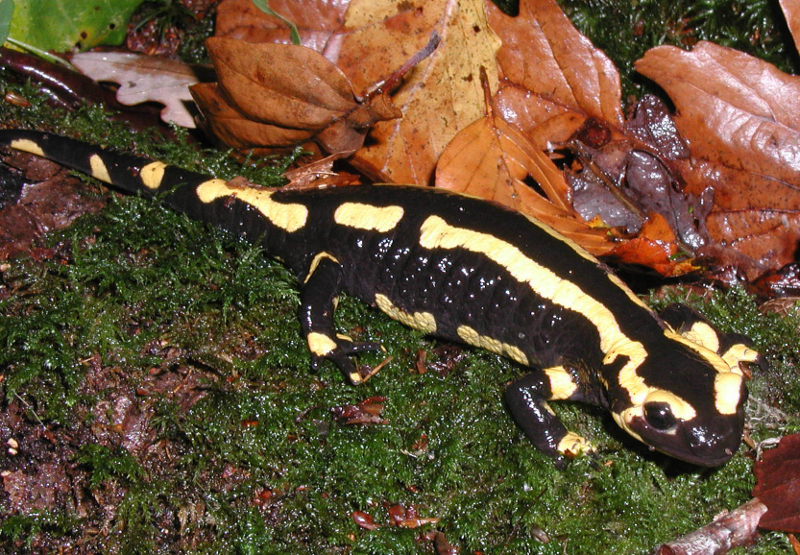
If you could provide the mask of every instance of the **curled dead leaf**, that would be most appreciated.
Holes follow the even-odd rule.
[[[330,153],[348,153],[357,150],[363,143],[367,130],[377,121],[395,118],[401,115],[386,94],[376,94],[362,103],[355,95],[348,79],[338,68],[317,52],[301,46],[278,44],[252,44],[231,39],[210,38],[207,45],[218,75],[219,83],[193,87],[193,94],[211,129],[226,143],[237,148],[260,147],[283,147],[313,139]]]
[[[315,133],[313,130],[295,129],[253,121],[242,113],[231,103],[226,100],[217,83],[204,83],[195,85],[191,89],[192,96],[204,114],[204,120],[213,135],[230,147],[241,150],[269,145],[274,148],[287,147],[296,145],[312,139]]]

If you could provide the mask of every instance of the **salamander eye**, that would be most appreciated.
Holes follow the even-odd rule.
[[[647,422],[650,426],[658,430],[667,430],[676,424],[676,419],[669,405],[663,402],[649,402],[644,405],[644,415]]]

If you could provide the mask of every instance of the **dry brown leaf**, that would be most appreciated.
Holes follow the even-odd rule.
[[[697,193],[711,185],[715,193],[713,209],[706,222],[712,239],[721,246],[730,247],[752,259],[748,269],[750,277],[768,268],[776,268],[793,261],[800,235],[800,94],[800,78],[784,74],[768,63],[739,52],[703,41],[690,52],[667,46],[651,49],[636,64],[636,69],[663,87],[675,104],[677,110],[676,125],[691,145],[692,159],[683,170],[689,192]]]
[[[757,529],[759,518],[766,512],[766,507],[757,499],[753,499],[730,512],[721,515],[711,523],[669,543],[661,545],[655,553],[659,555],[722,555],[737,547],[751,545],[757,537]]]
[[[284,16],[298,28],[302,45],[323,54],[333,34],[340,30],[348,2],[324,0],[270,0],[269,5],[272,10]],[[290,32],[286,24],[278,18],[268,15],[256,7],[252,0],[224,0],[218,5],[215,32],[215,36],[236,39],[254,43],[265,42],[291,44]]]
[[[543,148],[550,142],[565,142],[590,116],[606,121],[612,127],[621,128],[623,121],[619,75],[613,63],[584,36],[578,32],[554,0],[521,0],[518,17],[510,17],[502,13],[491,1],[486,0],[489,23],[504,43],[498,54],[498,62],[504,82],[496,98],[496,107],[505,119],[516,126]]]
[[[564,235],[576,241],[595,254],[602,254],[614,247],[604,230],[593,229],[571,208],[571,191],[564,178],[563,174],[545,154],[523,135],[493,112],[488,84],[485,84],[487,114],[459,132],[441,155],[436,172],[436,186],[494,201],[524,213],[559,230]],[[540,189],[544,196],[524,182],[529,176]]]
[[[636,69],[662,86],[676,105],[678,114],[676,121],[683,135],[689,140],[694,156],[775,179],[796,186],[800,183],[800,77],[786,75],[768,63],[738,51],[702,41],[689,52],[668,45],[651,49],[636,64]]]
[[[406,76],[405,81],[393,97],[394,103],[402,109],[403,119],[375,124],[368,146],[360,150],[352,162],[376,180],[408,183],[429,183],[439,155],[456,132],[482,116],[482,96],[477,71],[480,66],[486,67],[492,83],[497,83],[495,55],[500,46],[499,40],[488,25],[482,0],[434,0],[419,6],[387,0],[355,0],[331,5],[324,2],[312,2],[307,13],[291,2],[272,2],[269,7],[298,24],[303,43],[317,50],[340,69],[350,79],[355,96],[364,96],[378,83],[388,79],[402,64],[425,46],[432,32],[437,32],[442,39],[441,47]],[[279,20],[254,11],[247,0],[226,0],[221,4],[217,32],[221,36],[237,37],[253,41],[287,41],[288,31]]]
[[[355,90],[381,79],[421,47],[432,29],[441,36],[442,43],[433,55],[419,65],[393,97],[393,102],[403,110],[402,119],[377,124],[371,132],[369,145],[357,153],[354,162],[379,179],[392,182],[426,184],[430,182],[438,157],[456,133],[483,115],[483,97],[477,68],[486,67],[490,83],[497,83],[495,55],[500,46],[499,40],[488,24],[482,0],[432,0],[417,8],[409,3],[407,9],[398,13],[398,4],[392,0],[358,0],[352,2],[345,17],[345,25],[349,32],[341,38],[341,50],[335,62],[354,83]]]
[[[319,130],[342,118],[357,106],[351,83],[339,69],[318,53],[310,49],[293,45],[271,44],[254,45],[241,41],[211,37],[207,42],[207,47],[217,70],[220,88],[242,113],[252,120],[296,129]]]
[[[241,150],[268,145],[272,147],[288,147],[304,143],[312,138],[315,134],[315,130],[293,129],[253,121],[240,112],[224,98],[217,83],[205,83],[196,85],[191,88],[192,95],[205,116],[205,122],[213,135],[230,147]]]
[[[789,28],[794,40],[796,50],[800,51],[800,3],[790,0],[780,0],[780,5],[786,19]]]
[[[278,44],[252,44],[233,39],[211,38],[206,42],[219,78],[218,86],[197,86],[195,98],[209,125],[227,143],[238,148],[287,146],[287,142],[295,140],[296,144],[313,138],[330,153],[352,153],[362,145],[368,129],[377,121],[399,117],[400,113],[384,93],[375,94],[364,102],[356,98],[349,81],[340,70],[317,52],[301,46]]]

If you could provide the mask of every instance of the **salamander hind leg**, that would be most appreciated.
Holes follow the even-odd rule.
[[[342,268],[337,259],[324,251],[315,257],[303,285],[301,293],[301,322],[311,355],[312,368],[316,369],[323,360],[328,359],[335,363],[354,384],[364,381],[350,357],[361,352],[382,350],[378,342],[355,342],[345,335],[336,333],[333,320],[333,315],[338,298],[342,288]]]
[[[553,458],[557,466],[564,465],[564,457],[571,458],[596,452],[595,447],[583,437],[568,430],[558,418],[548,404],[548,400],[570,400],[585,401],[582,385],[577,382],[575,374],[562,366],[559,366],[529,373],[508,386],[505,392],[505,397],[510,411],[516,422],[528,438],[540,451]]]

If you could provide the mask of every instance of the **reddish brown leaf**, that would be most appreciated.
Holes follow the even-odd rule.
[[[710,184],[715,192],[714,206],[707,223],[711,238],[722,246],[731,247],[751,258],[750,275],[766,268],[776,268],[794,260],[794,254],[800,233],[800,116],[800,78],[783,74],[772,65],[742,53],[702,41],[690,52],[667,46],[651,49],[636,65],[636,69],[665,88],[679,111],[675,122],[692,147],[692,162],[685,170],[688,192],[696,194]]]
[[[358,527],[369,530],[374,530],[380,528],[380,525],[374,523],[372,516],[368,514],[361,511],[354,511],[350,516]]]
[[[399,117],[400,113],[384,93],[371,96],[363,103],[356,98],[349,81],[339,69],[318,53],[305,47],[279,44],[251,44],[231,39],[211,38],[206,42],[218,74],[219,84],[194,87],[194,96],[205,115],[209,126],[226,143],[237,148],[289,146],[313,138],[327,151],[333,153],[350,153],[362,146],[367,130],[377,121]]]
[[[579,242],[590,251],[601,254],[613,248],[604,230],[592,229],[570,206],[570,191],[561,172],[547,156],[524,136],[493,112],[487,84],[485,88],[487,115],[459,132],[441,155],[436,172],[436,186],[492,200],[529,215],[557,229],[566,236]],[[544,196],[524,182],[529,176],[540,188]]]
[[[758,523],[761,528],[787,532],[800,533],[800,433],[782,437],[777,448],[765,451],[760,461],[753,467],[757,482],[752,494],[769,508]]]
[[[558,142],[567,140],[588,116],[606,121],[613,127],[621,127],[623,121],[619,75],[613,63],[584,36],[578,32],[554,0],[521,0],[518,17],[505,16],[490,0],[486,2],[490,24],[504,43],[498,54],[498,64],[506,81],[497,96],[497,106],[505,119],[514,124],[537,143],[540,148],[545,148],[547,142]]]
[[[296,129],[321,130],[342,118],[358,106],[349,81],[340,70],[321,55],[310,49],[298,46],[278,44],[263,44],[255,45],[241,41],[211,37],[207,42],[207,47],[215,65],[221,90],[240,112],[255,121]]]
[[[460,552],[459,548],[454,546],[448,542],[446,536],[440,532],[436,532],[434,536],[434,547],[436,551],[436,555],[456,555]]]
[[[439,518],[422,518],[417,515],[416,508],[412,505],[407,507],[402,504],[396,504],[388,508],[389,517],[393,525],[403,528],[417,528],[427,524],[435,524],[439,522]]]
[[[205,123],[214,136],[230,147],[241,150],[268,145],[279,148],[297,145],[309,140],[314,136],[315,131],[282,127],[253,121],[240,112],[229,102],[224,98],[217,83],[206,83],[193,86],[191,92],[194,99],[205,115]]]
[[[800,4],[790,0],[780,0],[780,5],[795,43],[796,50],[800,51]]]

